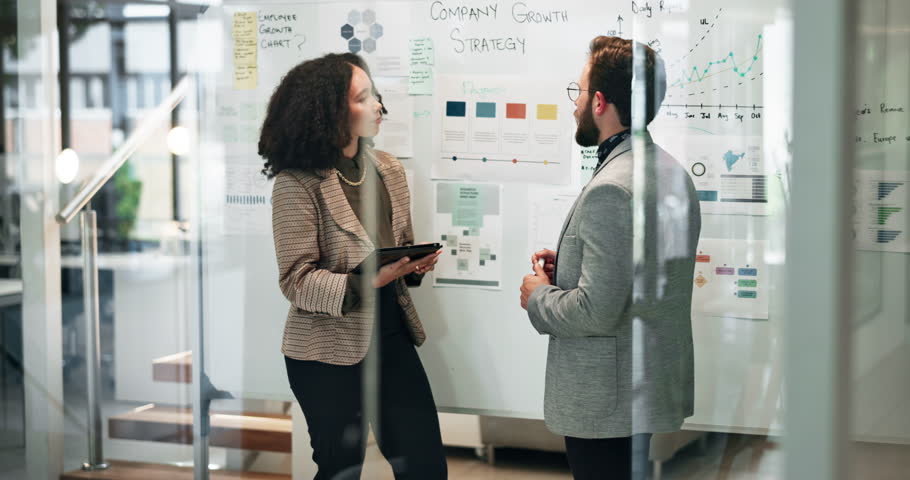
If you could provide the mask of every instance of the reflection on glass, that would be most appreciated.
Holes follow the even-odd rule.
[[[910,378],[906,374],[910,359],[910,314],[906,292],[910,273],[910,239],[907,228],[910,205],[910,111],[910,62],[903,53],[910,47],[910,7],[904,2],[882,0],[864,3],[857,19],[856,114],[853,229],[855,250],[854,317],[851,339],[852,357],[851,386],[852,478],[898,478],[910,470],[910,450],[906,446],[910,438]]]
[[[639,5],[632,18],[634,39],[658,51],[666,63],[667,91],[660,112],[648,128],[651,138],[682,165],[694,185],[701,213],[701,229],[694,255],[695,266],[690,281],[695,380],[694,412],[682,426],[689,438],[701,438],[709,456],[696,460],[683,453],[664,467],[664,473],[679,472],[683,465],[699,465],[697,478],[780,473],[782,456],[777,437],[782,434],[781,386],[783,379],[780,344],[781,323],[787,321],[782,306],[784,247],[789,154],[787,143],[789,134],[791,31],[786,2],[740,5],[723,2],[699,1]],[[672,245],[688,232],[671,226],[684,204],[658,188],[656,204],[649,208],[647,193],[636,198],[645,205],[636,220],[636,232],[640,232],[638,265],[669,269]],[[648,279],[646,274],[638,278],[636,302],[644,306],[661,299],[661,289],[672,282],[672,277],[657,275]],[[643,185],[662,174],[648,158],[637,170]],[[648,362],[648,322],[641,322],[641,362]],[[648,99],[640,95],[638,105],[643,109]],[[640,54],[637,63],[643,68],[645,60]]]
[[[188,99],[161,123],[91,202],[100,217],[101,368],[105,458],[120,461],[303,475],[363,464],[364,477],[390,477],[393,470],[427,468],[424,478],[467,471],[492,478],[534,470],[565,477],[584,467],[581,437],[625,438],[634,433],[654,434],[624,443],[618,455],[654,478],[777,478],[783,470],[782,331],[792,319],[783,308],[785,264],[801,253],[784,248],[791,194],[812,180],[791,178],[793,138],[793,33],[799,31],[786,0],[759,3],[712,0],[611,2],[571,1],[462,6],[444,2],[370,2],[359,4],[296,2],[61,3],[56,10],[65,32],[59,41],[3,43],[0,307],[1,467],[24,479],[23,409],[27,391],[53,406],[46,416],[64,435],[63,469],[76,470],[86,458],[85,344],[79,228],[74,224],[60,229],[60,279],[36,284],[61,284],[60,330],[40,355],[29,357],[28,330],[16,294],[40,256],[18,257],[43,246],[39,219],[42,190],[19,176],[43,166],[57,178],[52,191],[65,203],[145,122],[185,71],[193,72],[200,99]],[[907,57],[910,8],[899,0],[875,0],[860,7],[856,76],[854,202],[855,278],[851,363],[854,478],[904,478],[910,433],[908,266],[910,61]],[[330,97],[339,111],[362,113],[331,125],[365,138],[335,146],[354,150],[304,175],[262,175],[274,143],[295,163],[315,157],[298,132],[326,121],[317,105]],[[632,102],[603,93],[582,70],[591,38],[603,34],[636,41]],[[416,275],[358,275],[350,268],[374,248],[422,241],[442,243],[438,266],[415,290]],[[371,84],[351,94],[334,81],[324,68],[293,89],[275,90],[294,67],[329,52],[346,52]],[[60,358],[63,391],[45,388],[42,369],[26,370],[26,358]],[[598,91],[604,105],[625,106],[621,128],[606,128],[595,111]],[[666,88],[648,88],[649,50],[660,56]],[[45,45],[62,46],[58,74],[42,72]],[[38,16],[1,11],[18,25],[39,32]],[[45,133],[59,125],[61,144],[48,147]],[[213,429],[194,433],[192,423],[204,417]],[[342,461],[324,452],[345,445]],[[204,389],[208,398],[194,407],[193,394]],[[60,105],[45,105],[58,89]]]

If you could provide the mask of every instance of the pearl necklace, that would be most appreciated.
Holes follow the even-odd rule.
[[[365,181],[366,173],[366,165],[363,165],[363,170],[362,175],[359,181],[353,182],[344,177],[340,171],[336,170],[338,177],[345,183],[350,186],[354,187],[358,187],[362,185]]]

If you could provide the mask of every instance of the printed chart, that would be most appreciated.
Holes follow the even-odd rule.
[[[768,300],[767,287],[769,281],[764,256],[766,242],[759,240],[730,240],[702,238],[698,245],[693,283],[693,310],[712,316],[758,319],[768,319]]]
[[[695,185],[703,214],[766,215],[766,208],[768,201],[768,175],[765,170],[761,147],[761,136],[720,136],[694,135],[682,138],[683,143],[674,145],[666,145],[667,150],[686,166]]]
[[[443,253],[440,257],[434,277],[434,286],[500,289],[502,276],[502,242],[501,185],[440,182],[435,184],[436,208],[434,228],[436,241],[443,243]]]
[[[409,25],[415,6],[406,2],[401,3],[349,2],[331,2],[318,5],[316,12],[319,18],[318,40],[319,48],[325,53],[349,52],[362,56],[369,65],[374,76],[408,76],[408,34],[412,29]]]
[[[859,249],[866,250],[894,252],[910,252],[910,240],[907,235],[908,219],[907,210],[910,206],[910,196],[907,191],[910,186],[910,172],[895,171],[855,170],[856,199],[855,203],[854,230],[856,244]]]
[[[555,82],[536,82],[533,88],[517,77],[476,77],[440,76],[437,80],[437,132],[440,151],[434,166],[434,175],[438,178],[452,178],[491,181],[521,181],[552,184],[567,184],[571,179],[571,150],[574,127],[571,105],[564,97],[564,87]]]

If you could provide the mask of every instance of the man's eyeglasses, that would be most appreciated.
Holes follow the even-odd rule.
[[[568,96],[571,101],[574,102],[578,99],[582,91],[592,92],[592,90],[581,89],[579,83],[573,82],[568,85],[567,89]]]

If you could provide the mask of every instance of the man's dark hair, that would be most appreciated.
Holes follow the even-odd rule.
[[[618,112],[620,121],[623,126],[631,126],[633,63],[633,49],[640,48],[637,52],[645,52],[644,68],[646,95],[646,124],[650,124],[660,107],[666,92],[666,74],[663,62],[659,55],[647,45],[633,43],[633,41],[616,37],[598,36],[591,41],[589,54],[591,65],[589,80],[589,90],[602,92],[608,102],[614,104]]]
[[[271,178],[285,169],[320,169],[331,168],[342,155],[343,149],[352,142],[350,118],[349,96],[354,66],[361,68],[369,75],[369,70],[364,60],[356,54],[329,54],[319,58],[303,62],[291,69],[283,78],[271,96],[258,143],[258,154],[265,159],[263,174]],[[381,97],[374,88],[373,93],[381,101]],[[382,113],[388,113],[383,106]]]

